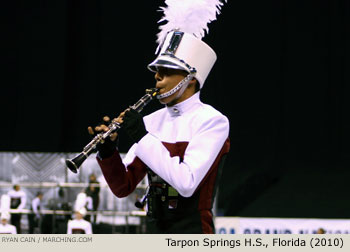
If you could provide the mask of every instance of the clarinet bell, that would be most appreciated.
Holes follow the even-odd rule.
[[[106,132],[97,134],[84,148],[82,152],[75,157],[71,159],[67,159],[65,162],[67,167],[74,173],[78,172],[79,168],[82,164],[95,149],[97,145],[97,144],[102,143],[111,134],[119,129],[120,129],[121,125],[116,122],[113,122],[109,125],[108,126],[109,130]],[[141,112],[144,107],[145,106],[152,100],[155,98],[158,93],[159,90],[157,88],[153,88],[146,91],[146,94],[134,104],[134,105],[130,107],[134,109],[138,112]]]
[[[75,157],[71,159],[67,159],[65,162],[67,167],[74,173],[77,173],[82,163],[86,160],[87,156],[82,152]]]

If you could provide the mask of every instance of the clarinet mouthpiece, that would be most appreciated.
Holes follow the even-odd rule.
[[[149,89],[146,89],[146,93],[151,95],[152,97],[153,98],[157,96],[159,91],[159,89],[157,88],[153,88]]]

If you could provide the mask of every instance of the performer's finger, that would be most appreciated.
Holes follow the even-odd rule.
[[[111,141],[115,141],[116,140],[118,135],[117,135],[116,131],[115,133],[112,133],[110,137]]]
[[[94,135],[94,131],[90,125],[88,128],[88,132],[90,135]]]
[[[107,116],[104,116],[103,119],[104,123],[109,124],[110,120],[111,119]]]

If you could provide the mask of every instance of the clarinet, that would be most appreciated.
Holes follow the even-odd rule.
[[[97,134],[83,149],[83,151],[73,158],[65,161],[67,167],[74,173],[78,172],[79,168],[82,164],[96,148],[97,144],[103,144],[108,137],[113,133],[118,131],[122,126],[118,122],[112,121],[108,126],[108,130],[105,132]],[[137,112],[141,112],[145,106],[157,96],[159,91],[156,87],[151,89],[146,89],[146,94],[133,105],[129,107],[137,111]]]

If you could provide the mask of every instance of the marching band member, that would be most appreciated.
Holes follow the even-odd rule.
[[[67,234],[92,234],[92,227],[91,223],[83,219],[87,212],[85,208],[81,208],[80,210],[75,211],[75,216],[74,220],[70,220],[68,221]]]
[[[0,203],[0,212],[9,212],[11,207],[11,199],[9,195],[8,194],[4,194],[1,196]]]
[[[125,197],[134,191],[138,183],[147,175],[150,187],[147,200],[147,233],[215,233],[213,220],[212,207],[221,170],[222,160],[229,150],[229,123],[228,118],[208,104],[204,104],[200,99],[200,92],[208,75],[216,60],[216,53],[205,43],[201,39],[207,29],[207,23],[214,20],[221,7],[222,3],[218,0],[194,1],[167,0],[167,7],[162,8],[165,15],[163,19],[167,21],[158,36],[159,48],[159,54],[148,68],[155,73],[156,87],[159,91],[158,99],[165,107],[143,118],[136,110],[129,109],[121,113],[119,117],[114,119],[118,121],[133,140],[134,144],[122,160],[116,147],[117,132],[110,139],[98,147],[99,151],[97,159],[106,180],[113,193],[118,197]],[[108,127],[103,124],[93,128],[88,128],[90,134],[102,131],[107,131]],[[103,118],[108,123],[109,117]]]
[[[79,211],[80,209],[84,208],[88,211],[92,211],[93,209],[93,201],[91,197],[86,194],[84,190],[77,194],[76,200],[74,205],[74,209],[75,211]],[[85,216],[84,214],[85,218],[84,219],[88,221],[90,221],[91,220],[90,215]]]
[[[89,184],[88,186],[85,190],[86,195],[92,199],[92,206],[91,210],[95,211],[99,210],[98,209],[100,198],[99,194],[100,192],[99,182],[98,182],[95,174],[90,174],[89,177]],[[92,221],[95,223],[96,223],[97,215],[95,214],[91,220]]]
[[[35,198],[32,200],[31,209],[34,212],[28,215],[29,225],[29,233],[31,234],[35,233],[34,232],[35,227],[39,227],[40,225],[41,215],[40,210],[42,209],[42,205],[43,193],[39,192],[38,192]]]
[[[7,212],[2,212],[0,216],[0,234],[17,234],[17,231],[15,226],[8,223],[8,222],[10,219],[10,214]]]
[[[22,188],[18,185],[14,185],[13,190],[9,191],[8,194],[10,197],[11,204],[10,202],[11,209],[15,209],[22,210],[26,205],[26,197],[27,199],[25,192],[20,189]],[[21,233],[21,220],[22,214],[20,213],[12,213],[11,216],[11,224],[15,225],[19,234]]]

